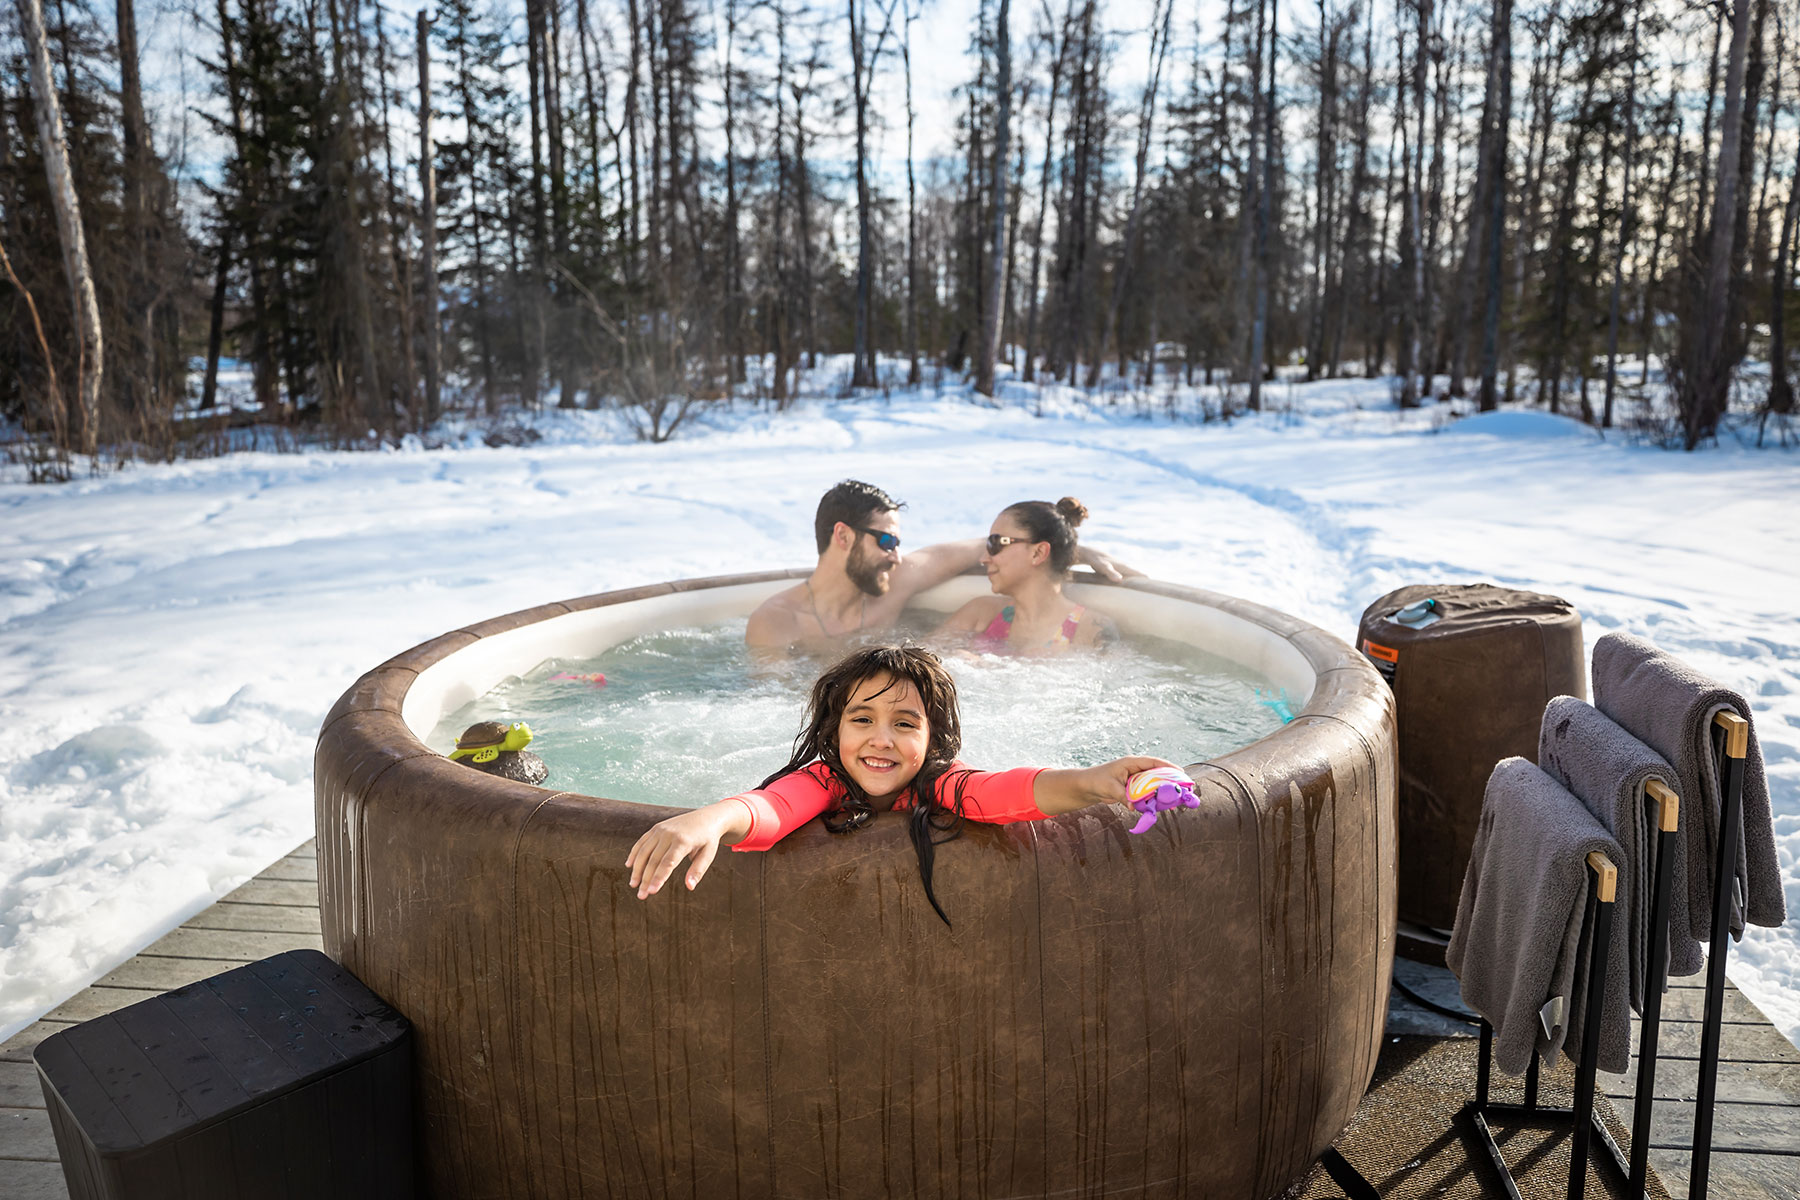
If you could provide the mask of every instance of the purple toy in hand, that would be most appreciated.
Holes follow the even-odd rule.
[[[1176,808],[1197,808],[1200,802],[1194,791],[1194,782],[1181,770],[1174,768],[1152,768],[1131,777],[1128,786],[1129,804],[1142,815],[1129,832],[1139,834],[1146,832],[1154,825],[1160,812]]]

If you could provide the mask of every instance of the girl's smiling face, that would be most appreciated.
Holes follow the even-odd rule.
[[[911,682],[882,673],[858,682],[851,690],[850,699],[838,721],[838,757],[845,771],[872,800],[887,800],[897,796],[917,775],[925,759],[931,734],[923,703]]]

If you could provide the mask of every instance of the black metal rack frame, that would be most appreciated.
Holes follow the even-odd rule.
[[[1673,883],[1670,851],[1678,829],[1679,799],[1663,785],[1654,781],[1646,788],[1648,802],[1656,805],[1657,849],[1649,948],[1640,1031],[1639,1058],[1629,1160],[1592,1109],[1595,1063],[1612,905],[1598,899],[1602,880],[1594,878],[1584,919],[1593,923],[1587,1009],[1573,1107],[1549,1106],[1537,1103],[1539,1061],[1534,1053],[1527,1073],[1524,1105],[1489,1102],[1492,1027],[1482,1021],[1476,1097],[1459,1114],[1499,1176],[1509,1200],[1520,1196],[1491,1132],[1487,1116],[1505,1116],[1521,1124],[1573,1122],[1569,1200],[1583,1197],[1591,1136],[1596,1134],[1633,1200],[1645,1197],[1662,999],[1667,982],[1669,898]],[[1733,712],[1716,713],[1710,732],[1722,787],[1719,841],[1715,848],[1713,909],[1711,917],[1688,1200],[1705,1200],[1707,1194],[1731,917],[1737,889],[1737,847],[1742,828],[1742,785],[1748,745],[1748,722]]]

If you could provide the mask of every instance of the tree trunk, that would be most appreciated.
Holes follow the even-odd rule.
[[[641,106],[639,98],[642,58],[641,18],[638,9],[638,0],[628,0],[628,15],[630,26],[630,63],[625,102],[625,119],[629,152],[630,201],[628,227],[631,252],[627,265],[626,278],[636,282],[643,268],[642,255],[643,236],[640,179],[641,156],[640,143]]]
[[[424,417],[427,424],[435,422],[441,413],[439,366],[439,289],[436,259],[436,189],[435,156],[431,127],[433,114],[430,78],[429,24],[426,11],[422,9],[417,13],[417,27],[420,103],[420,175],[422,196],[420,222],[424,328]]]
[[[93,456],[98,446],[99,399],[104,368],[102,332],[97,297],[87,252],[78,198],[74,187],[59,102],[54,89],[46,35],[39,0],[18,0],[30,80],[33,90],[41,149],[72,302],[74,325],[78,336],[77,407],[74,424],[74,450]]]
[[[1326,311],[1332,292],[1333,259],[1337,246],[1336,146],[1338,111],[1338,66],[1341,26],[1332,23],[1325,0],[1318,0],[1319,23],[1317,52],[1318,56],[1319,88],[1315,158],[1315,205],[1313,246],[1313,288],[1309,307],[1306,352],[1307,380],[1318,379],[1326,354]]]
[[[864,60],[864,32],[857,0],[847,0],[853,68],[853,89],[855,125],[855,163],[858,243],[855,297],[853,362],[851,386],[872,387],[876,383],[871,345],[872,271],[872,216],[867,167],[868,85],[865,77],[872,74],[874,64]]]
[[[1553,0],[1538,40],[1540,51],[1534,58],[1532,88],[1533,119],[1528,134],[1522,204],[1520,208],[1518,244],[1513,257],[1513,292],[1515,313],[1523,313],[1527,262],[1535,246],[1551,131],[1554,124],[1554,96],[1560,86],[1568,38],[1557,36],[1556,26],[1560,12],[1560,0]],[[1507,331],[1507,380],[1503,397],[1508,404],[1515,400],[1518,362],[1516,328]],[[1548,48],[1554,42],[1554,53]]]
[[[151,211],[153,163],[150,133],[143,105],[134,0],[115,0],[116,39],[119,68],[122,146],[123,233],[132,250],[126,287],[128,310],[141,327],[125,338],[126,354],[136,359],[135,376],[122,380],[131,405],[147,418],[156,392],[155,341],[150,325],[157,305],[155,273],[160,265],[159,236]],[[115,342],[115,363],[120,361],[120,350]]]
[[[1794,412],[1795,396],[1788,374],[1785,346],[1785,300],[1791,274],[1790,257],[1797,215],[1800,215],[1800,160],[1797,160],[1784,213],[1771,281],[1770,314],[1771,341],[1770,356],[1771,383],[1766,407],[1769,412],[1784,415]]]
[[[1714,433],[1726,410],[1734,365],[1726,344],[1731,304],[1731,278],[1743,116],[1743,86],[1752,0],[1737,0],[1732,9],[1732,36],[1728,60],[1710,234],[1710,244],[1698,307],[1689,315],[1694,327],[1679,395],[1686,449],[1693,449],[1700,441]]]
[[[228,222],[221,222],[219,234],[219,245],[214,287],[209,308],[209,325],[201,404],[201,411],[210,411],[216,403],[218,370],[222,347],[224,313],[228,289],[231,258],[232,228]]]
[[[1044,224],[1048,211],[1048,192],[1055,141],[1054,118],[1069,44],[1068,29],[1071,14],[1066,9],[1060,32],[1052,21],[1049,31],[1055,48],[1047,107],[1044,156],[1041,171],[1036,220],[1034,224],[1031,264],[1029,271],[1023,378],[1027,383],[1036,379],[1037,331],[1040,300],[1042,255]],[[1046,7],[1046,22],[1050,21]]]
[[[1625,127],[1622,160],[1622,185],[1620,205],[1620,226],[1614,272],[1609,301],[1607,362],[1601,428],[1612,428],[1614,418],[1617,356],[1621,295],[1626,254],[1634,236],[1634,213],[1631,189],[1636,135],[1636,74],[1640,0],[1632,0],[1632,25],[1628,64],[1628,79],[1625,109]]]
[[[1150,73],[1141,104],[1132,202],[1128,211],[1126,229],[1114,276],[1112,292],[1106,312],[1100,351],[1090,366],[1087,386],[1097,386],[1104,361],[1116,347],[1119,312],[1130,277],[1142,226],[1142,207],[1160,78],[1169,39],[1173,5],[1171,0],[1158,0],[1161,21],[1154,12],[1151,25]],[[1271,104],[1273,99],[1274,38],[1271,32]]]
[[[1258,412],[1262,409],[1261,390],[1267,354],[1268,317],[1273,270],[1270,249],[1273,195],[1275,190],[1277,149],[1276,138],[1277,114],[1276,70],[1278,58],[1278,0],[1269,0],[1270,15],[1267,46],[1267,93],[1263,108],[1263,177],[1257,200],[1256,239],[1257,279],[1250,360],[1251,374],[1248,408]]]
[[[725,349],[728,357],[727,378],[730,385],[740,383],[746,378],[742,337],[739,193],[737,178],[735,64],[734,60],[738,19],[737,0],[726,0],[726,50],[723,68],[726,203],[725,208]]]
[[[907,180],[908,198],[906,320],[906,339],[909,362],[908,384],[917,387],[922,381],[920,353],[917,289],[918,275],[918,226],[914,139],[915,119],[912,91],[912,72],[910,54],[910,27],[916,16],[910,5],[905,14],[905,33],[902,47],[907,128]],[[1028,359],[1026,379],[1030,378],[1030,368]]]
[[[1425,258],[1423,219],[1427,44],[1429,40],[1431,0],[1416,0],[1418,20],[1412,80],[1414,113],[1411,147],[1405,145],[1409,131],[1403,121],[1401,133],[1408,174],[1406,221],[1411,270],[1411,289],[1406,318],[1406,369],[1403,376],[1399,402],[1403,408],[1416,406],[1430,389],[1429,366],[1424,360],[1423,329],[1426,317]]]
[[[1494,0],[1490,53],[1490,73],[1497,81],[1495,111],[1491,125],[1486,168],[1488,183],[1484,269],[1485,298],[1478,407],[1481,412],[1496,411],[1498,404],[1499,335],[1504,249],[1504,225],[1512,76],[1511,29],[1512,0]]]
[[[995,365],[1002,328],[1005,266],[1007,259],[1007,177],[1010,157],[1011,83],[1010,0],[1000,0],[995,29],[997,75],[995,89],[997,113],[992,158],[992,196],[991,249],[985,282],[986,298],[977,366],[975,389],[984,396],[993,397],[995,389]]]
[[[1572,285],[1573,226],[1586,133],[1590,123],[1597,72],[1583,69],[1586,80],[1565,160],[1563,184],[1558,199],[1549,249],[1553,258],[1554,268],[1550,286],[1550,307],[1544,363],[1539,376],[1539,404],[1546,403],[1551,413],[1559,413],[1567,343],[1567,319]]]

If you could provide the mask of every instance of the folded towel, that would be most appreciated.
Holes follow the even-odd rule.
[[[1493,1024],[1495,1062],[1511,1075],[1525,1071],[1534,1048],[1547,1059],[1561,1049],[1569,1028],[1587,893],[1586,854],[1600,849],[1617,863],[1624,856],[1614,838],[1569,790],[1528,761],[1517,757],[1500,760],[1490,777],[1446,955],[1447,966],[1460,978],[1463,1001]],[[1602,1069],[1622,1071],[1627,1063],[1602,1057]],[[1538,1018],[1546,1006],[1555,1017],[1547,1033]]]
[[[1742,792],[1742,836],[1731,930],[1740,937],[1745,922],[1774,927],[1785,922],[1785,901],[1772,828],[1770,798],[1760,747],[1749,706],[1740,694],[1727,689],[1647,641],[1627,634],[1611,633],[1598,640],[1592,653],[1595,706],[1666,759],[1677,773],[1682,804],[1690,932],[1697,940],[1709,939],[1723,788],[1712,748],[1712,717],[1728,709],[1751,723]],[[1695,970],[1676,970],[1672,961],[1672,974],[1691,974]]]
[[[1561,695],[1547,705],[1540,730],[1538,765],[1575,795],[1615,838],[1624,857],[1616,862],[1620,872],[1608,962],[1607,999],[1600,1027],[1602,1059],[1624,1063],[1629,1057],[1630,1009],[1642,1012],[1648,960],[1655,857],[1658,839],[1655,805],[1647,805],[1646,786],[1653,779],[1675,789],[1675,772],[1663,759],[1600,712],[1579,699]],[[1677,925],[1682,942],[1698,958],[1700,944],[1689,937],[1683,887]],[[1671,851],[1672,867],[1681,869],[1679,833]],[[1576,1007],[1579,1019],[1585,992],[1577,980]],[[1577,1036],[1582,1021],[1571,1020],[1571,1037]]]

